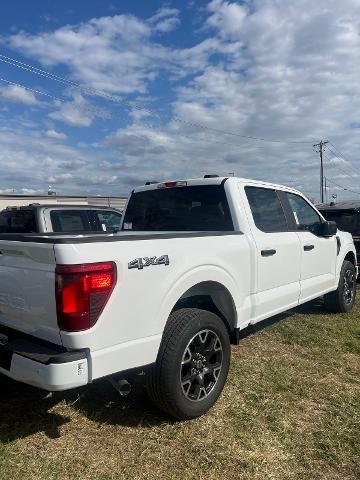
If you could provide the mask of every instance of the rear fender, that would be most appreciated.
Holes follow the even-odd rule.
[[[203,266],[185,273],[179,278],[174,283],[170,288],[161,305],[157,316],[158,320],[158,331],[163,332],[169,316],[177,302],[183,297],[186,292],[195,286],[204,282],[214,282],[219,284],[227,290],[232,299],[235,308],[235,312],[238,313],[239,306],[243,305],[246,296],[244,291],[236,284],[234,278],[225,270],[217,266],[211,266],[211,269],[207,266]],[[237,327],[239,322],[236,317],[234,327]]]

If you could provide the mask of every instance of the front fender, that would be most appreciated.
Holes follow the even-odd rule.
[[[336,277],[339,278],[342,266],[345,259],[351,253],[355,260],[356,270],[358,269],[356,261],[357,256],[356,251],[354,244],[353,239],[350,233],[338,230],[337,235],[340,241],[340,250],[337,257],[336,270]]]

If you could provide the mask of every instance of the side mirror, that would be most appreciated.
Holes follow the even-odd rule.
[[[321,224],[320,231],[320,235],[325,237],[329,237],[334,236],[337,232],[337,225],[335,221],[326,221],[322,223]]]

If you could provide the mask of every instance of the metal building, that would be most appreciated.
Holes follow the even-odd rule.
[[[0,194],[0,210],[1,210],[9,206],[25,206],[32,203],[43,204],[68,204],[85,205],[106,206],[110,206],[123,211],[127,198],[128,197],[110,197],[96,196],[92,197],[86,196],[71,196],[49,195],[26,195],[8,194],[10,195]]]

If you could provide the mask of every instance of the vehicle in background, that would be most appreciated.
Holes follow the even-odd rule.
[[[325,218],[329,221],[335,221],[340,230],[348,232],[352,235],[357,254],[357,258],[358,264],[360,259],[360,201],[352,201],[332,202],[329,204],[321,204],[317,205],[318,209]]]
[[[120,230],[120,226],[122,215],[120,211],[110,207],[104,207],[84,205],[40,205],[30,204],[29,206],[13,207],[8,207],[4,210],[0,212],[0,233],[39,233],[64,232],[71,233],[94,232],[103,232],[114,233]]]

